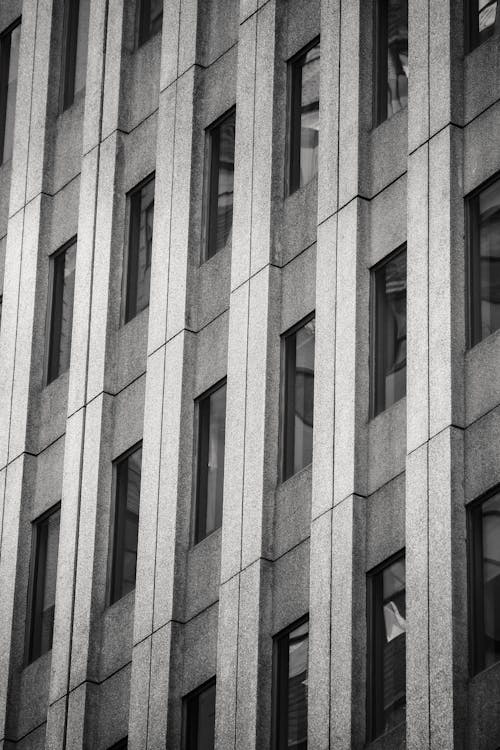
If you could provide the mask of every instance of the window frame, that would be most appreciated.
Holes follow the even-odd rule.
[[[202,233],[202,243],[200,265],[208,261],[220,252],[215,250],[216,228],[219,169],[220,159],[220,127],[225,121],[234,116],[235,126],[235,147],[236,145],[236,104],[232,106],[222,114],[205,129],[205,167]],[[233,193],[233,211],[234,209],[234,191]],[[217,137],[213,136],[217,133]]]
[[[56,299],[59,290],[64,292],[64,272],[61,286],[56,276],[56,261],[61,255],[65,255],[70,248],[75,244],[75,283],[76,281],[76,264],[77,242],[77,234],[72,237],[54,252],[48,256],[49,264],[49,272],[48,295],[49,306],[46,324],[46,340],[47,344],[45,348],[45,383],[47,386],[58,379],[63,373],[69,370],[58,370],[54,375],[53,368],[54,344],[55,331],[57,334],[57,340],[60,341],[62,325],[62,306],[63,296],[62,294]],[[56,314],[56,301],[60,308],[58,317]],[[73,314],[74,312],[74,296],[73,298]]]
[[[485,670],[500,664],[500,660],[489,666],[485,667],[484,648],[484,592],[483,559],[482,505],[500,492],[500,485],[497,484],[471,502],[466,505],[467,554],[468,610],[469,673],[471,678]]]
[[[295,373],[296,351],[291,355],[288,344],[289,339],[310,322],[315,319],[316,311],[314,310],[281,334],[281,357],[280,370],[282,374],[280,388],[280,428],[279,451],[279,475],[281,484],[312,464],[308,464],[296,472],[287,473],[290,457],[293,459],[295,445],[294,420],[290,419],[290,411],[289,406],[290,400],[294,401],[295,391]]]
[[[375,616],[377,605],[383,602],[383,580],[382,575],[383,571],[399,560],[406,560],[406,548],[404,547],[367,572],[367,655],[366,708],[366,740],[368,744],[385,735],[386,731],[377,733],[377,727],[380,720],[381,706],[383,715],[383,691],[381,687],[381,676],[383,685],[383,631],[380,625],[380,619]],[[406,599],[406,575],[405,577],[405,601]]]
[[[384,397],[382,406],[381,394],[385,389],[384,372],[380,365],[381,360],[385,362],[385,356],[379,356],[387,350],[381,351],[380,342],[385,341],[383,321],[377,312],[383,299],[385,308],[385,296],[378,287],[377,278],[381,269],[387,265],[399,255],[405,253],[407,258],[407,242],[405,241],[370,268],[370,344],[369,348],[370,356],[370,402],[369,413],[370,419],[374,419],[380,414],[386,411],[404,398],[408,394],[405,388],[405,395],[387,406]],[[408,274],[406,274],[406,322],[408,322],[407,308],[408,300],[408,289],[407,284]]]
[[[161,33],[161,29],[153,33],[149,33],[151,9],[151,0],[138,0],[136,4],[136,26],[137,30],[136,35],[136,47],[139,48],[145,44],[157,34]],[[163,26],[163,22],[164,8],[162,2],[162,28]]]
[[[497,171],[464,197],[465,219],[466,275],[466,324],[467,328],[466,333],[467,348],[471,349],[484,340],[495,334],[500,328],[483,338],[482,333],[480,307],[480,242],[479,219],[479,197],[482,192],[498,182],[500,191],[500,172]]]
[[[113,476],[112,481],[112,520],[110,526],[110,539],[111,553],[108,557],[108,573],[107,602],[109,607],[119,601],[130,592],[122,593],[123,580],[117,581],[117,571],[123,571],[124,541],[124,519],[118,519],[120,504],[126,496],[122,490],[119,498],[120,485],[119,472],[120,468],[130,456],[143,447],[143,440],[141,439],[123,453],[113,460],[112,465]],[[140,509],[139,504],[138,523],[138,532],[139,534]],[[142,454],[141,456],[141,487],[142,485]],[[120,549],[117,545],[120,540]],[[126,511],[126,502],[124,507]]]
[[[288,93],[287,112],[288,127],[287,131],[286,168],[285,191],[286,197],[290,196],[307,185],[300,186],[300,172],[301,118],[302,70],[305,59],[308,53],[322,41],[319,34],[287,61],[287,89]],[[318,99],[318,112],[320,107],[320,99]],[[301,71],[299,76],[296,72]]]
[[[478,0],[464,0],[464,14],[465,44],[465,54],[469,54],[475,49],[483,44],[489,38],[495,35],[496,29],[496,25],[499,21],[498,15],[500,7],[497,3],[497,14],[495,23],[492,27],[491,31],[483,41],[480,40],[479,23],[479,15],[478,8],[475,6]],[[492,5],[496,0],[490,0],[486,5]]]
[[[7,107],[9,87],[9,79],[11,50],[12,34],[15,29],[22,24],[22,16],[19,16],[16,20],[0,33],[0,71],[6,75],[0,76],[0,167],[7,163],[4,159],[5,140],[7,117]],[[8,44],[5,43],[8,38]]]
[[[28,589],[28,600],[24,649],[24,664],[27,666],[43,656],[49,650],[33,655],[35,634],[40,630],[40,615],[44,611],[37,608],[40,598],[40,594],[43,590],[46,576],[46,565],[47,537],[44,541],[44,568],[41,575],[38,574],[39,570],[40,551],[39,547],[41,526],[46,524],[51,516],[61,512],[61,501],[58,501],[31,522],[31,544]],[[58,559],[59,557],[59,542],[58,544]],[[59,517],[59,530],[60,528],[60,515]],[[57,567],[56,569],[56,581],[57,579]]]
[[[198,719],[199,707],[198,700],[199,696],[210,688],[215,687],[217,700],[217,682],[216,675],[214,675],[189,693],[182,697],[182,740],[181,745],[183,750],[190,750],[192,738],[191,733],[198,730]],[[195,700],[195,719],[189,715],[190,707]],[[191,726],[193,729],[190,733]],[[192,721],[188,722],[189,718]]]
[[[76,94],[75,90],[76,68],[78,49],[78,39],[80,6],[81,0],[65,0],[64,5],[63,31],[62,44],[60,93],[59,96],[61,113],[70,108],[74,103]],[[87,34],[87,46],[88,44],[88,32]]]
[[[283,688],[288,686],[289,644],[289,634],[311,620],[308,612],[280,631],[273,636],[272,685],[272,703],[271,744],[272,750],[288,750],[285,737],[280,729],[283,724],[284,717],[288,716],[288,693]],[[308,675],[309,673],[309,661],[310,653],[309,646],[310,626],[308,632]]]
[[[138,312],[137,308],[138,267],[139,255],[139,245],[134,243],[136,238],[138,222],[140,231],[141,197],[142,191],[150,182],[155,182],[152,205],[155,206],[156,192],[156,172],[155,169],[126,193],[126,251],[124,261],[124,278],[123,282],[121,323],[125,325],[130,322],[150,306],[150,295],[148,301],[148,305]],[[134,264],[134,275],[131,274],[131,263],[132,259]],[[152,242],[154,243],[154,216]],[[138,202],[138,212],[133,210]],[[131,302],[134,297],[133,313]]]
[[[203,471],[202,466],[203,457],[208,455],[208,434],[202,435],[203,417],[203,411],[210,402],[210,397],[221,388],[226,387],[226,418],[227,416],[227,377],[226,375],[195,399],[196,441],[195,468],[195,488],[192,524],[192,546],[195,546],[222,527],[217,527],[210,532],[206,533],[206,516],[207,496],[206,492],[208,473],[208,463],[203,461]],[[205,534],[201,535],[201,522],[202,517],[204,521]],[[225,462],[225,444],[224,446],[224,464]],[[208,433],[210,424],[208,419]],[[224,500],[223,496],[222,505]]]

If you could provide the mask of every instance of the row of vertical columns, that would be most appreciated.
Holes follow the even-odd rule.
[[[30,380],[32,368],[32,342],[36,311],[37,264],[43,207],[43,186],[52,7],[52,0],[26,0],[23,9],[16,106],[16,126],[13,153],[2,314],[3,320],[0,350],[0,588],[2,594],[2,615],[0,619],[0,650],[3,668],[0,672],[0,746],[2,750],[12,746],[15,729],[15,710],[9,715],[8,691],[12,671],[23,657],[14,651],[13,625],[15,616],[17,570],[20,556],[19,539],[23,492],[35,470],[34,459],[27,454],[30,396]]]
[[[461,95],[462,53],[458,40],[463,39],[461,13],[438,1],[409,0],[409,58],[413,61],[409,83],[408,142],[408,284],[407,309],[408,331],[406,507],[407,687],[407,749],[464,747],[465,715],[465,688],[467,675],[465,525],[463,480],[464,410],[463,354],[465,349],[464,299],[465,261],[463,226],[463,157]]]
[[[226,428],[226,445],[217,663],[216,746],[219,750],[255,750],[268,744],[270,733],[269,697],[270,693],[271,651],[269,644],[271,621],[271,587],[272,565],[269,552],[269,542],[272,532],[272,504],[276,473],[274,457],[269,455],[270,378],[279,371],[279,349],[274,345],[279,336],[280,271],[271,264],[271,208],[274,74],[277,4],[274,0],[265,2],[240,2],[236,110],[236,134],[234,212],[229,323]]]
[[[190,516],[182,499],[190,492],[192,444],[192,380],[196,341],[195,334],[187,328],[190,260],[189,238],[194,94],[196,79],[197,2],[178,1],[166,4],[164,9],[155,191],[155,218],[151,280],[141,492],[141,507],[138,548],[128,745],[133,750],[163,750],[180,746],[179,712],[182,659],[184,570],[180,562],[182,549],[189,538]]]

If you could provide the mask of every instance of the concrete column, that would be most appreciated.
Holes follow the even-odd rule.
[[[52,0],[26,0],[23,9],[15,119],[16,123],[13,155],[3,294],[3,321],[0,345],[0,589],[2,593],[2,616],[0,620],[0,650],[4,667],[0,675],[0,748],[9,747],[9,725],[7,713],[9,680],[13,664],[11,643],[19,549],[18,545],[23,488],[28,467],[26,445],[29,418],[30,384],[32,365],[32,339],[36,313],[36,275],[39,246],[45,152],[46,118],[48,95],[50,36],[52,9]]]
[[[106,352],[108,340],[109,279],[113,222],[114,187],[117,164],[119,100],[115,93],[120,89],[122,5],[114,0],[90,3],[89,44],[81,169],[72,344],[65,446],[60,535],[62,541],[58,563],[54,633],[46,743],[49,748],[84,747],[86,742],[86,714],[98,677],[92,652],[93,626],[97,598],[96,587],[103,577],[95,575],[97,530],[101,515],[98,486],[103,445],[109,442],[112,398],[106,391]]]
[[[460,12],[451,14],[447,4],[409,0],[409,57],[413,61],[409,79],[408,160],[408,365],[406,491],[407,647],[407,749],[464,747],[465,693],[467,674],[467,626],[465,536],[463,469],[465,312],[465,256],[463,226],[463,150],[461,125],[462,115],[462,21]]]
[[[271,616],[271,563],[269,559],[269,542],[271,537],[273,492],[276,480],[276,439],[269,422],[270,379],[276,378],[279,368],[279,326],[280,270],[271,265],[271,211],[274,71],[277,5],[274,0],[264,3],[240,2],[236,121],[235,188],[228,353],[226,446],[217,668],[216,747],[220,750],[251,750],[267,746],[270,734]]]
[[[165,4],[164,11],[158,123],[154,242],[151,281],[141,492],[129,725],[129,747],[134,750],[180,748],[180,680],[183,630],[181,613],[185,571],[180,562],[180,552],[189,542],[190,510],[183,501],[190,489],[192,466],[192,380],[195,358],[195,334],[189,329],[188,298],[190,262],[189,240],[194,96],[196,80],[197,1],[176,0]]]

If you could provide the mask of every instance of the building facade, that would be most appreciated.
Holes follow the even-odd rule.
[[[427,0],[42,0],[3,0],[0,4],[0,638],[0,750],[72,749],[198,750],[345,750],[367,746],[383,750],[496,750],[500,745],[500,273],[500,24],[496,2]]]

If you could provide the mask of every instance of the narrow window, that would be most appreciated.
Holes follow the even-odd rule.
[[[290,194],[310,182],[318,172],[319,116],[320,47],[320,41],[316,41],[304,51],[290,61],[291,81],[289,165],[289,190]]]
[[[207,130],[210,156],[209,177],[207,222],[206,260],[227,246],[231,247],[233,212],[234,160],[235,148],[235,108]]]
[[[275,737],[274,750],[307,750],[308,717],[307,713],[308,691],[308,645],[309,625],[307,620],[295,624],[275,639],[275,717],[274,727]]]
[[[372,322],[372,416],[376,415],[406,395],[406,246],[372,269],[372,314],[374,318]]]
[[[109,748],[109,750],[127,750],[128,744],[128,737],[119,740],[119,741]]]
[[[488,38],[494,34],[497,14],[497,0],[465,0],[465,13],[467,37],[466,42],[466,51],[469,52],[478,46]]]
[[[467,200],[467,211],[469,254],[469,342],[471,347],[500,328],[500,179],[498,178],[476,192]]]
[[[198,400],[199,435],[198,442],[198,465],[195,531],[195,544],[222,525],[224,470],[225,428],[226,404],[226,385],[224,381]]]
[[[110,603],[113,603],[135,588],[137,548],[139,517],[142,450],[142,446],[137,446],[115,462],[116,491],[114,525],[114,538]]]
[[[138,0],[138,45],[140,46],[157,33],[161,31],[163,18],[163,0]]]
[[[30,575],[31,607],[29,623],[28,662],[31,662],[52,649],[56,586],[59,535],[60,513],[60,504],[58,504],[33,524],[33,535],[32,558]]]
[[[129,207],[130,211],[126,298],[125,313],[125,322],[129,321],[149,305],[154,211],[155,178],[154,174],[129,194]]]
[[[184,750],[214,750],[215,722],[216,682],[214,678],[184,698],[183,704],[184,726]]]
[[[375,109],[374,116],[376,126],[393,115],[401,109],[407,106],[408,96],[408,0],[376,0],[375,39],[374,45],[375,55]]]
[[[405,558],[400,556],[378,568],[369,575],[369,645],[368,740],[373,740],[405,720],[406,700],[406,621],[405,595]]]
[[[469,518],[469,558],[471,615],[471,638],[472,674],[476,673],[500,661],[500,492],[498,491],[471,507]]]
[[[48,365],[48,373],[47,382],[49,383],[69,368],[70,360],[73,312],[76,254],[76,240],[72,240],[51,257],[52,287]]]
[[[21,18],[0,35],[0,165],[10,160],[12,156],[17,82],[20,37],[21,33]]]
[[[65,5],[64,28],[63,63],[62,68],[63,72],[62,89],[62,110],[69,108],[73,103],[76,95],[85,89],[86,79],[88,39],[89,14],[90,0],[66,0]]]
[[[284,481],[312,462],[313,436],[314,377],[315,333],[315,321],[313,315],[308,318],[283,335],[284,386],[283,391],[283,468],[282,472]]]

